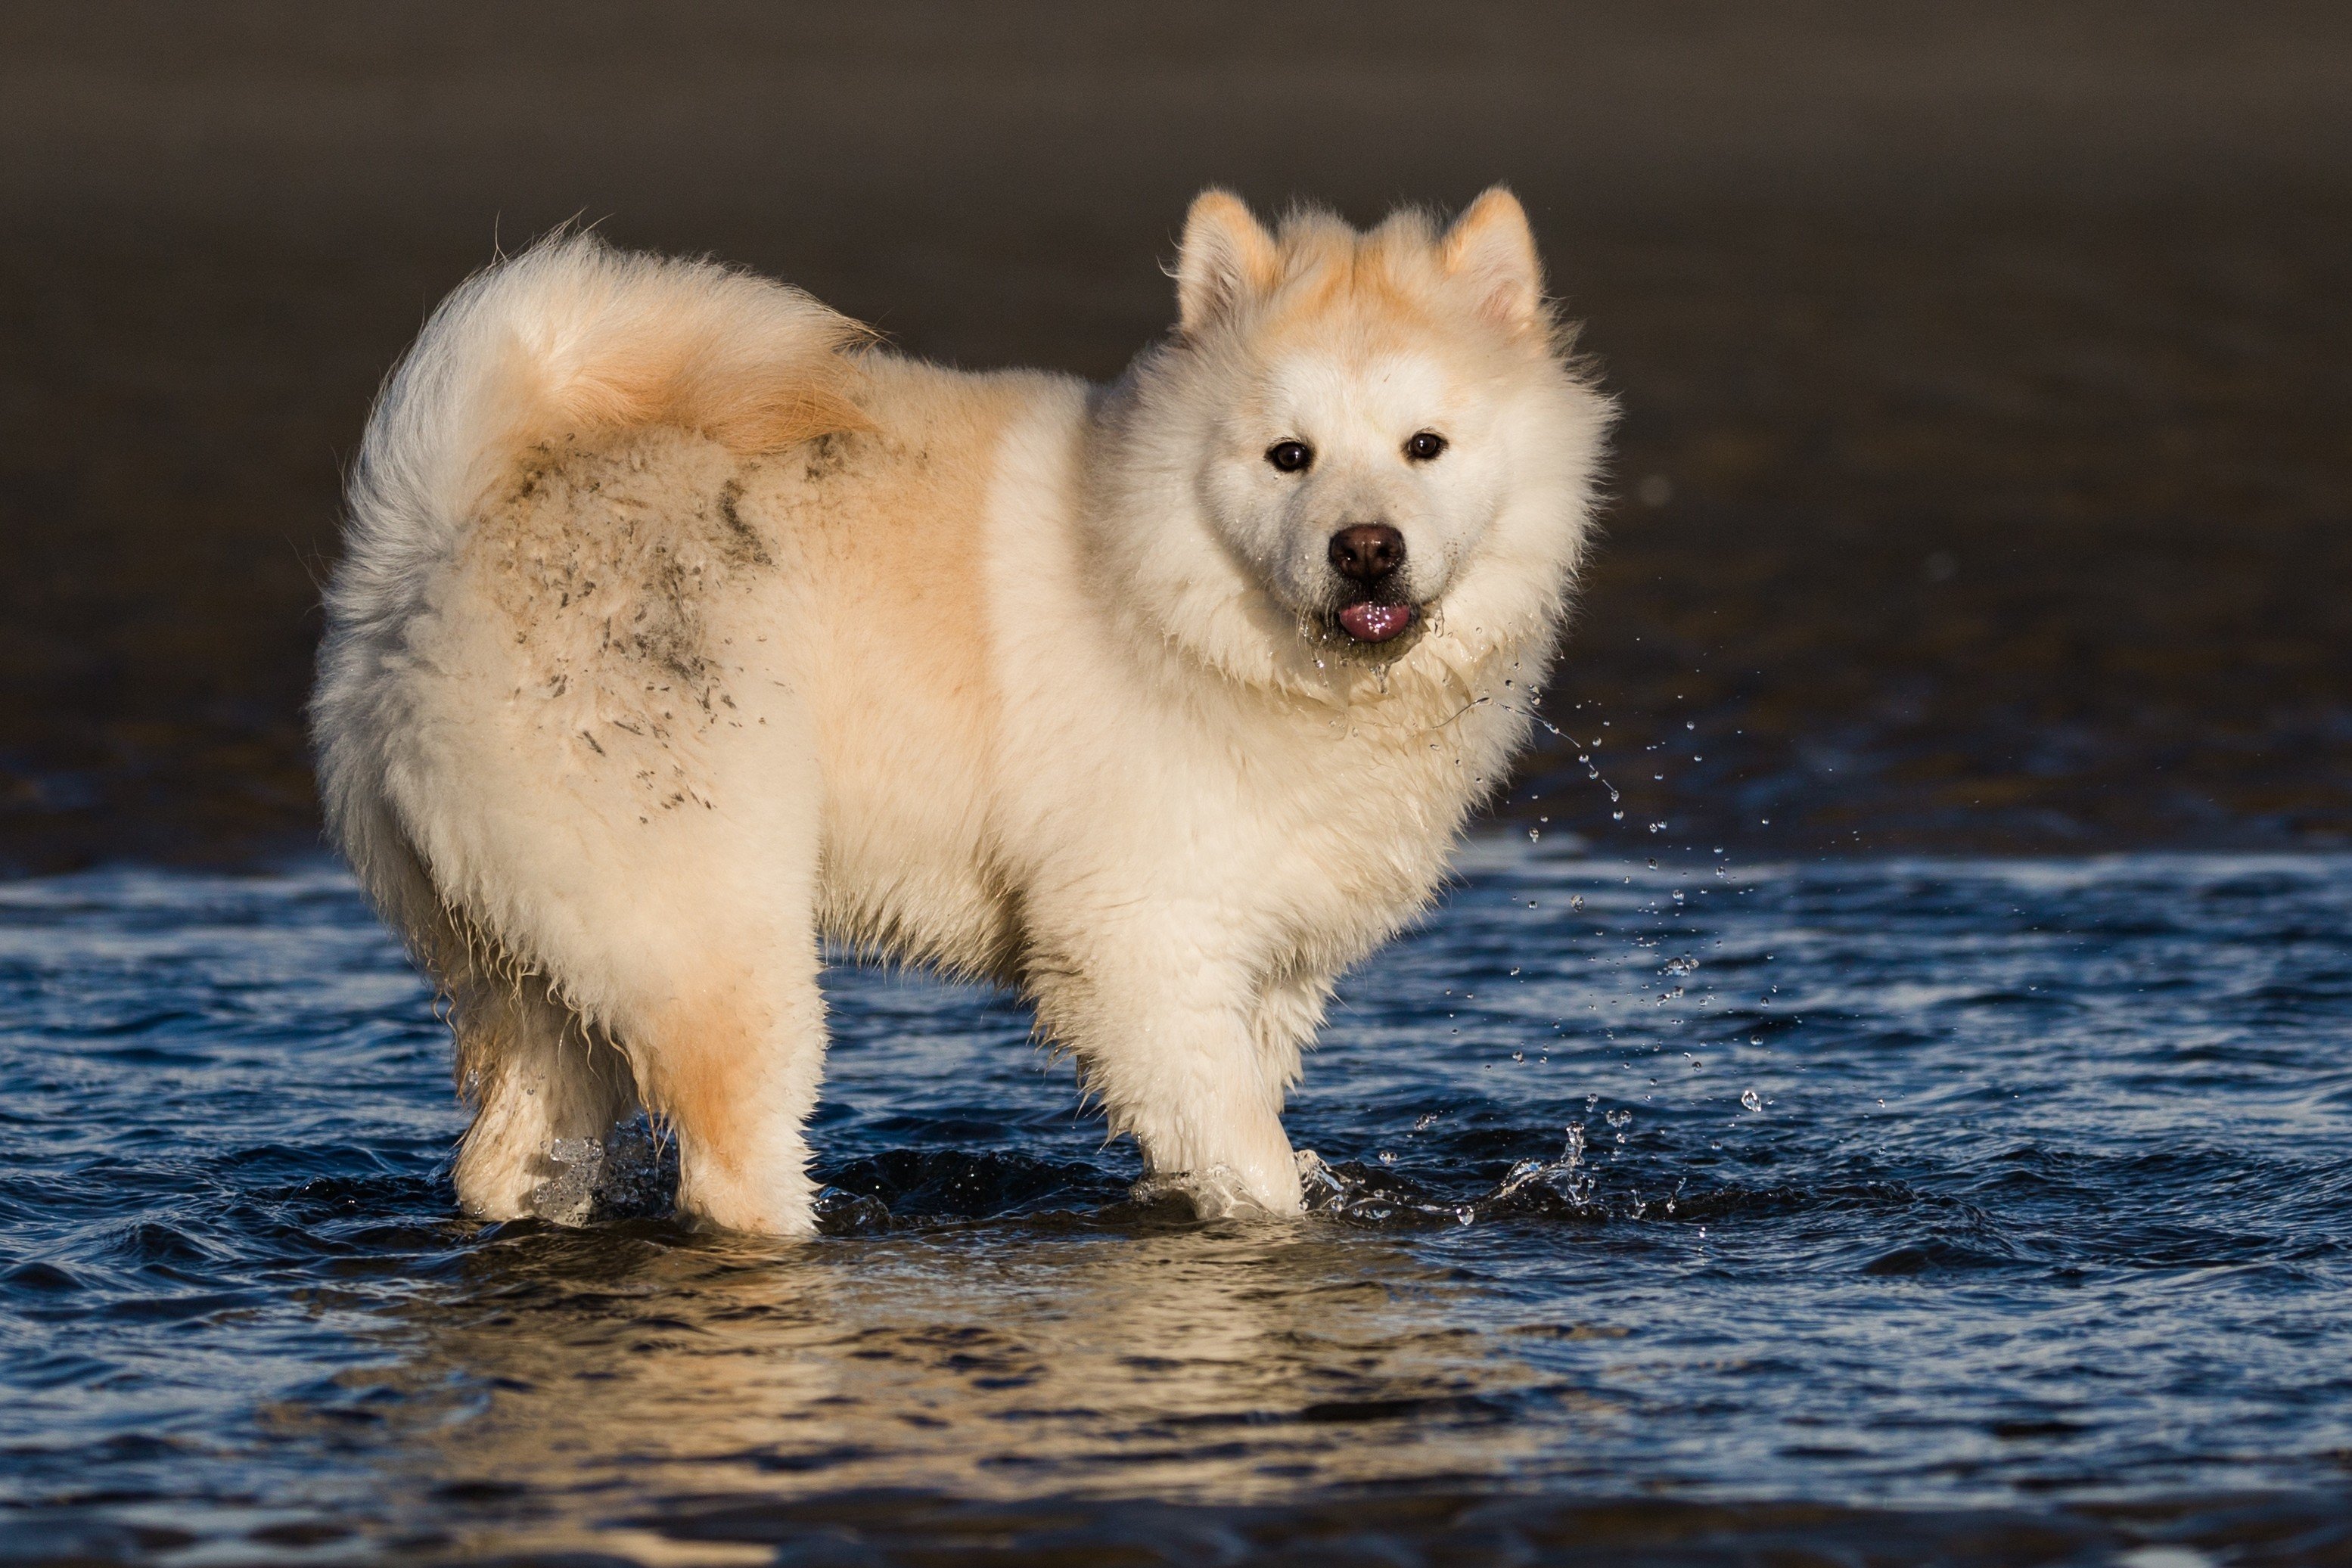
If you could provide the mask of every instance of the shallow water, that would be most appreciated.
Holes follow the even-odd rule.
[[[2187,1565],[2341,1554],[2352,1537],[2352,1317],[2343,1307],[2352,1230],[2352,858],[2141,855],[2078,862],[1619,862],[1508,836],[1474,844],[1463,883],[1423,928],[1349,980],[1289,1124],[1333,1171],[1305,1222],[1201,1224],[1126,1196],[1136,1173],[1001,998],[849,971],[831,983],[838,1037],[817,1138],[827,1179],[888,1209],[834,1200],[842,1234],[796,1247],[693,1235],[657,1217],[481,1228],[455,1218],[444,1165],[459,1122],[429,1000],[338,871],[236,879],[122,871],[0,885],[0,1555],[203,1562],[591,1552],[642,1561],[954,1562],[1016,1547],[1072,1563],[1751,1559],[1760,1553]]]

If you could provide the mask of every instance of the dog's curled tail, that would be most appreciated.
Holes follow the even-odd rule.
[[[872,340],[868,330],[798,289],[708,261],[681,261],[616,251],[592,235],[560,234],[475,275],[440,304],[373,409],[348,488],[345,582],[351,585],[443,555],[493,490],[535,446],[633,427],[668,425],[698,431],[740,451],[769,450],[867,423],[849,396],[855,365],[844,353]]]

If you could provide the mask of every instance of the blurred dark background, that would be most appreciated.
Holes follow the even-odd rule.
[[[971,366],[1032,362],[1108,377],[1171,316],[1161,263],[1192,192],[1217,180],[1267,205],[1307,196],[1366,221],[1400,198],[1455,206],[1497,178],[1518,189],[1624,417],[1606,535],[1549,710],[1570,733],[1600,732],[1633,828],[1773,851],[2331,845],[2352,841],[2352,7],[2338,5],[1958,4],[1499,5],[166,4],[0,6],[0,867],[270,857],[316,841],[300,716],[341,477],[374,386],[440,294],[494,253],[577,214],[625,244],[712,253],[798,281],[916,351]],[[1554,750],[1504,810],[1609,835],[1605,801]]]

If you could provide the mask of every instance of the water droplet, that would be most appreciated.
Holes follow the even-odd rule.
[[[1759,1112],[1762,1107],[1762,1099],[1755,1089],[1751,1088],[1743,1092],[1740,1097],[1740,1105],[1748,1112]]]
[[[1571,895],[1569,906],[1572,911],[1581,911],[1585,906],[1585,898],[1580,894]]]

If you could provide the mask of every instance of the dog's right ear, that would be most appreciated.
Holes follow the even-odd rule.
[[[1175,271],[1181,330],[1191,335],[1201,331],[1250,298],[1271,289],[1279,277],[1279,258],[1274,238],[1236,195],[1213,186],[1201,193],[1190,208]]]

